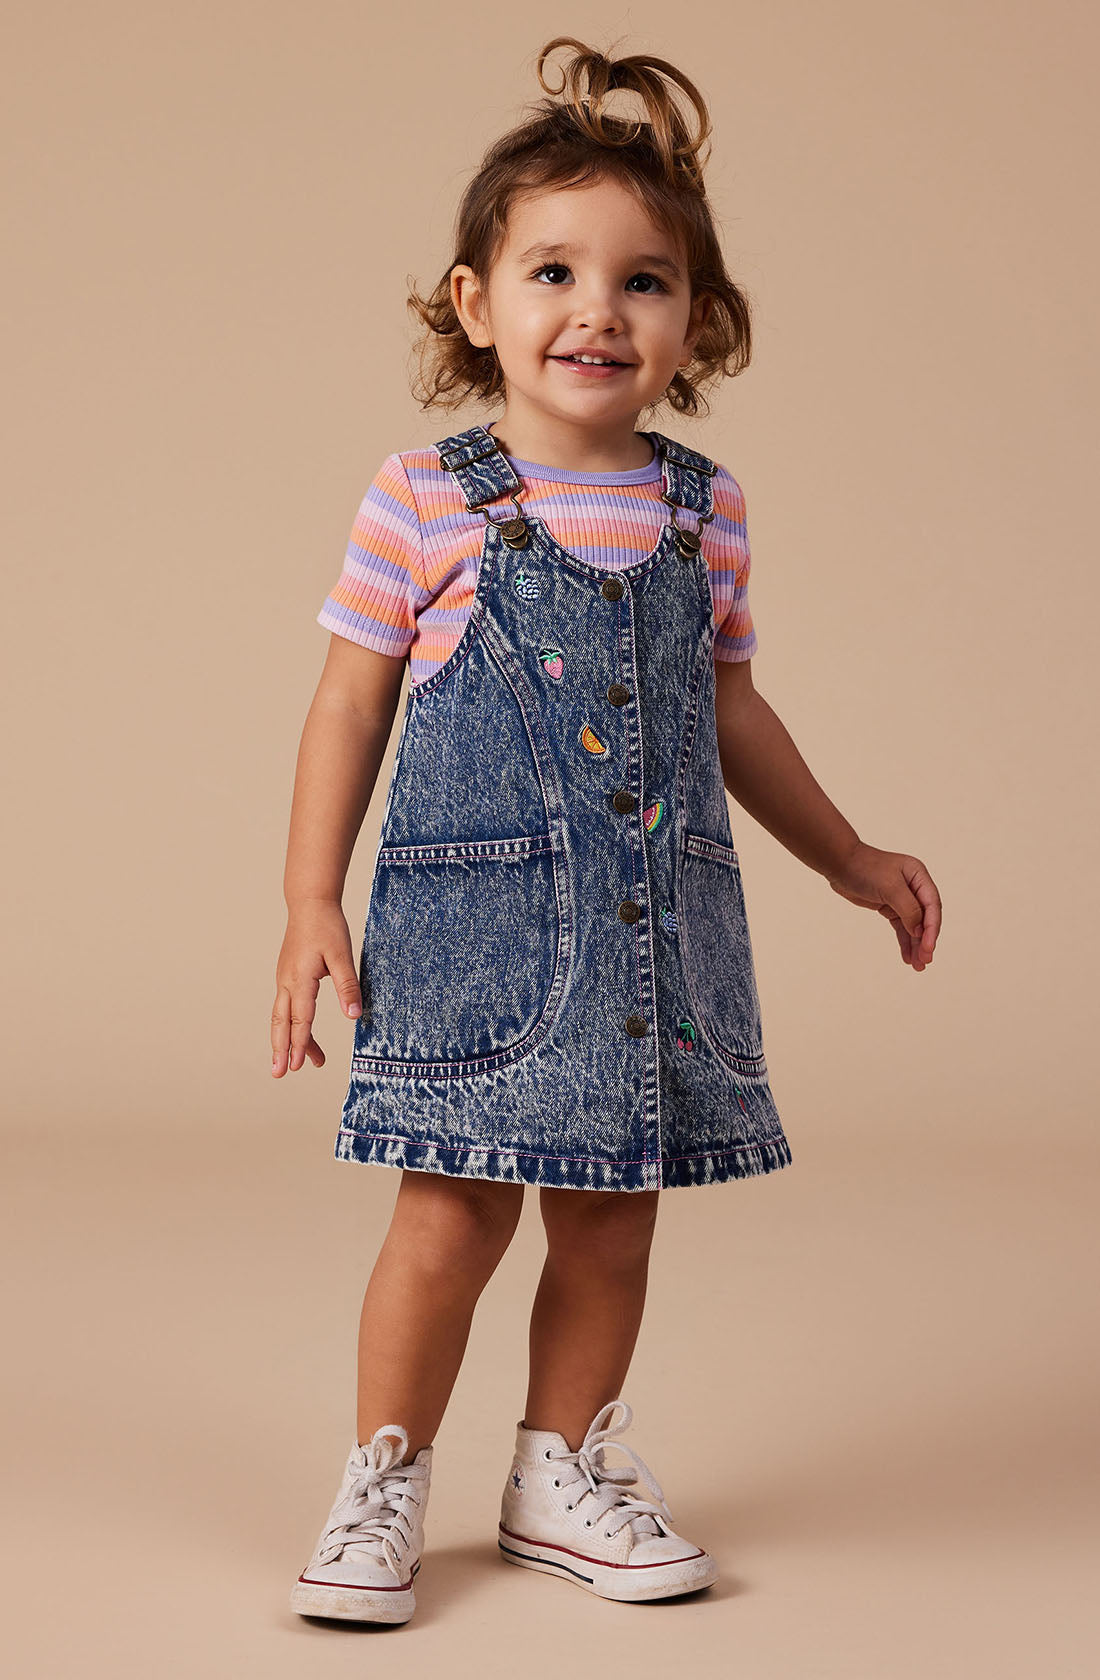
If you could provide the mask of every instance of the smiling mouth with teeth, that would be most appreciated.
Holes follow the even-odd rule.
[[[570,356],[558,356],[550,358],[565,362],[595,365],[625,366],[630,365],[614,358],[583,354]]]

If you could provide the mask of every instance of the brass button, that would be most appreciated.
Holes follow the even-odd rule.
[[[604,580],[601,586],[601,592],[605,599],[613,601],[621,598],[624,593],[624,584],[618,579],[613,577]]]
[[[618,707],[623,705],[630,699],[630,692],[624,685],[617,683],[612,683],[607,690],[607,698],[610,703]]]
[[[628,789],[619,789],[613,794],[612,803],[617,812],[628,813],[634,810],[637,802],[635,797]]]
[[[628,900],[619,904],[618,914],[625,923],[632,924],[639,920],[641,913],[641,907],[634,901]]]
[[[648,1025],[642,1017],[636,1014],[632,1014],[626,1018],[624,1025],[628,1034],[635,1037],[644,1036],[648,1031]]]

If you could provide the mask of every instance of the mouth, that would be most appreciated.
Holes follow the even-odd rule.
[[[633,365],[633,364],[613,359],[583,360],[575,356],[552,356],[547,359],[553,360],[568,369],[583,376],[607,378]]]

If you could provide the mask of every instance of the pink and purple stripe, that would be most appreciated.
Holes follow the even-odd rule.
[[[442,468],[434,448],[391,454],[382,463],[355,516],[342,568],[316,619],[324,628],[374,650],[409,660],[412,681],[422,681],[441,667],[460,638],[472,608],[484,528],[483,515],[469,512],[457,482]],[[661,499],[660,460],[627,472],[589,473],[563,470],[509,457],[525,486],[523,509],[540,517],[563,548],[608,571],[631,565],[651,552],[671,511]],[[751,561],[742,490],[721,464],[713,478],[715,517],[704,528],[703,552],[707,556],[716,628],[714,657],[730,661],[751,659],[758,645],[746,595]]]

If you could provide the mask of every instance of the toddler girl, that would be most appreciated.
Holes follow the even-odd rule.
[[[749,672],[757,643],[746,594],[750,563],[742,490],[727,468],[664,432],[637,428],[660,404],[693,416],[703,387],[749,361],[749,307],[725,268],[701,178],[710,119],[697,88],[662,58],[609,58],[566,36],[542,49],[537,75],[550,97],[490,149],[461,200],[453,261],[431,297],[411,299],[426,328],[422,407],[485,403],[495,417],[385,459],[359,508],[342,573],[317,616],[333,634],[299,749],[285,880],[288,926],[278,961],[272,1074],[325,1061],[311,1030],[320,980],[328,974],[356,1029],[336,1156],[403,1169],[390,1226],[367,1287],[360,1326],[357,1431],[335,1502],[290,1602],[302,1614],[394,1623],[412,1616],[435,1435],[459,1370],[476,1302],[516,1231],[526,1184],[538,1186],[548,1252],[530,1318],[530,1385],[502,1485],[500,1557],[616,1600],[651,1600],[703,1589],[717,1578],[713,1558],[676,1530],[658,1481],[620,1436],[633,1415],[620,1394],[640,1326],[659,1192],[776,1171],[791,1159],[769,1084],[741,874],[726,791],[837,892],[892,922],[904,960],[920,971],[933,959],[941,901],[920,860],[866,844],[821,790]],[[391,731],[406,659],[410,677],[358,966],[341,905],[346,870]],[[627,119],[604,108],[616,88],[638,97],[645,119]],[[558,89],[542,78],[543,62],[559,46],[573,50]],[[608,1464],[612,1444],[634,1463]],[[673,89],[694,109],[689,127]]]

